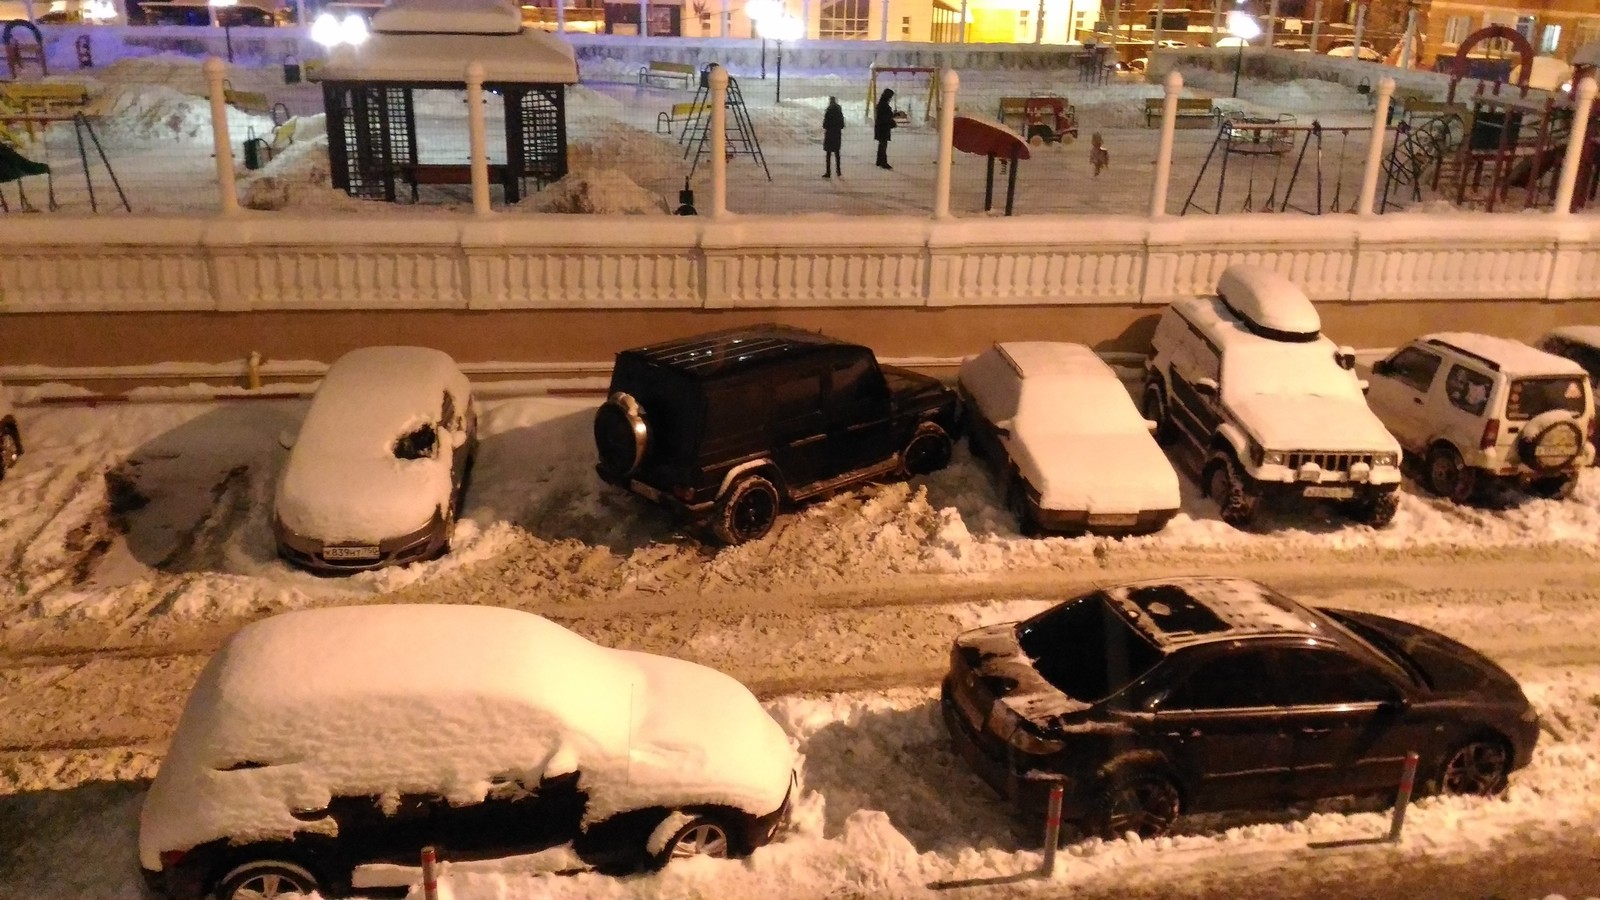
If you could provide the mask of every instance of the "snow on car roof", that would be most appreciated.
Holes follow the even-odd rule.
[[[1441,343],[1495,363],[1503,373],[1511,377],[1537,375],[1586,375],[1585,371],[1575,362],[1538,349],[1522,342],[1502,337],[1466,332],[1443,332],[1425,335],[1420,340]]]
[[[1293,634],[1320,635],[1326,632],[1318,618],[1266,586],[1248,579],[1222,577],[1167,579],[1135,583],[1106,589],[1105,594],[1126,614],[1135,627],[1163,647],[1214,640],[1228,639],[1249,634]]]
[[[1600,326],[1594,325],[1566,325],[1554,329],[1549,333],[1554,336],[1563,338],[1593,347],[1600,348]]]
[[[335,452],[364,451],[374,435],[380,437],[378,455],[387,455],[390,442],[418,424],[438,420],[446,391],[456,398],[456,409],[462,410],[471,387],[451,357],[441,351],[421,347],[385,346],[362,348],[345,354],[331,365],[317,389],[297,443],[316,442],[323,449]]]
[[[325,807],[331,796],[439,794],[458,804],[482,800],[496,775],[530,780],[580,771],[591,822],[628,809],[713,802],[765,815],[782,803],[793,758],[787,737],[744,686],[719,672],[681,660],[603,648],[537,615],[498,607],[400,604],[341,607],[292,612],[253,623],[237,632],[209,662],[196,683],[141,816],[140,854],[153,868],[162,850],[183,849],[220,837],[265,839],[332,826],[291,814]]]
[[[1233,265],[1224,270],[1218,281],[1218,295],[1230,311],[1265,336],[1279,339],[1302,340],[1313,338],[1321,332],[1320,316],[1302,289],[1287,278],[1269,269],[1247,265]]]
[[[1033,341],[1000,343],[995,346],[1003,356],[1009,359],[1025,378],[1064,378],[1109,376],[1115,379],[1115,374],[1095,352],[1081,344],[1058,342]]]

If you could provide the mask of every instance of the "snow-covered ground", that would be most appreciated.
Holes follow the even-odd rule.
[[[927,213],[932,207],[936,128],[925,120],[928,79],[883,80],[911,115],[890,144],[891,172],[873,168],[872,125],[866,119],[866,72],[791,71],[785,71],[779,103],[775,73],[734,72],[772,178],[751,157],[737,156],[729,167],[729,209],[746,213]],[[1130,213],[1148,208],[1159,129],[1145,127],[1145,100],[1162,96],[1162,87],[1127,74],[1107,84],[1083,84],[1072,71],[963,72],[958,112],[993,118],[1001,97],[1050,94],[1068,97],[1080,119],[1078,141],[1033,148],[1034,157],[1018,166],[1017,213]],[[202,212],[217,208],[213,133],[199,60],[174,56],[127,57],[51,80],[83,83],[91,90],[90,120],[119,183],[135,212]],[[692,90],[637,86],[637,65],[608,61],[584,66],[582,80],[567,92],[570,176],[514,207],[520,211],[667,213],[692,167],[677,134],[658,132],[657,115],[694,99]],[[1317,178],[1322,179],[1322,206],[1349,211],[1357,194],[1371,117],[1365,96],[1340,85],[1311,79],[1276,83],[1245,79],[1235,99],[1227,76],[1194,70],[1184,96],[1210,96],[1224,110],[1308,127],[1314,119],[1326,126],[1321,152],[1307,150],[1288,196],[1304,133],[1296,133],[1289,153],[1231,155],[1220,203],[1223,212],[1317,206]],[[353,200],[331,188],[319,85],[283,85],[281,65],[233,66],[227,83],[239,92],[259,92],[297,119],[293,137],[258,172],[243,168],[246,139],[277,140],[268,111],[228,110],[242,200],[253,208],[381,213],[407,207]],[[86,183],[73,125],[62,122],[20,148],[25,155],[53,165],[55,197],[65,211],[88,212],[90,188],[102,212],[119,206],[105,167],[87,144],[90,181]],[[426,160],[467,163],[466,114],[460,93],[424,91],[417,95],[419,151]],[[1177,132],[1169,207],[1181,211],[1217,134],[1212,119],[1196,119]],[[821,116],[830,94],[846,109],[842,178],[821,179]],[[959,214],[982,213],[986,160],[957,153],[951,207]],[[1195,192],[1197,206],[1219,207],[1220,153]],[[470,209],[470,188],[426,187],[425,201]],[[503,116],[494,102],[488,108],[491,157],[503,156]],[[1108,170],[1096,177],[1090,163],[1090,138],[1098,132],[1111,156]],[[23,183],[34,206],[46,206],[44,178]],[[996,215],[1004,206],[1006,172],[996,174]],[[702,161],[691,182],[704,193],[710,168]]]
[[[538,611],[605,645],[672,654],[717,667],[752,685],[804,755],[804,790],[791,833],[747,862],[701,861],[638,878],[531,876],[510,863],[450,877],[457,898],[1061,896],[1484,896],[1600,895],[1600,792],[1600,472],[1587,473],[1570,501],[1505,498],[1487,507],[1461,508],[1407,488],[1393,526],[1376,532],[1327,511],[1272,516],[1257,534],[1231,530],[1185,479],[1182,511],[1164,532],[1142,539],[1027,539],[1018,535],[985,471],[961,448],[947,471],[838,496],[790,515],[762,542],[722,550],[702,545],[655,508],[601,484],[593,474],[590,420],[597,398],[523,393],[484,402],[479,461],[453,554],[434,563],[329,581],[294,571],[274,558],[268,512],[283,454],[275,437],[305,414],[303,397],[205,400],[194,391],[146,392],[129,403],[34,402],[18,411],[28,452],[0,484],[0,710],[0,898],[138,898],[134,846],[137,810],[189,686],[213,646],[240,624],[280,610],[377,601],[490,603]],[[1178,571],[1260,576],[1312,602],[1379,611],[1441,630],[1488,652],[1520,678],[1546,724],[1536,756],[1502,801],[1428,799],[1411,810],[1403,843],[1310,851],[1307,843],[1384,834],[1388,815],[1371,804],[1332,804],[1302,811],[1193,821],[1171,839],[1078,843],[1065,850],[1052,879],[1017,878],[1039,866],[1038,823],[1018,822],[949,749],[934,695],[952,636],[965,628],[1023,617],[1082,585]]]

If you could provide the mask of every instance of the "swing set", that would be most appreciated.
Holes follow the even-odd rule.
[[[1372,133],[1371,126],[1326,128],[1317,120],[1306,126],[1296,125],[1293,116],[1285,114],[1273,119],[1237,118],[1224,120],[1192,186],[1180,215],[1187,214],[1191,209],[1203,214],[1221,214],[1231,166],[1236,174],[1240,167],[1244,167],[1245,194],[1238,211],[1285,212],[1291,209],[1313,215],[1354,211],[1354,202],[1343,197],[1347,171],[1346,160],[1365,147],[1350,147],[1352,134]],[[1214,201],[1210,206],[1195,200],[1220,148],[1221,152]],[[1311,170],[1304,180],[1311,183],[1314,196],[1310,206],[1294,202],[1294,193],[1309,160]],[[1266,169],[1268,159],[1271,167],[1270,186],[1259,210],[1256,201],[1258,168]],[[1326,190],[1328,176],[1323,162],[1331,155],[1332,196]],[[1337,150],[1328,147],[1330,134],[1337,135]],[[1290,165],[1287,161],[1298,142],[1299,149]]]
[[[895,94],[891,101],[896,123],[902,125],[910,124],[915,118],[917,94],[921,96],[922,108],[921,122],[930,123],[936,120],[939,112],[938,69],[931,67],[887,67],[874,64],[869,67],[869,76],[866,94],[865,115],[866,121],[872,121],[881,87],[894,90]],[[907,84],[914,90],[908,90],[901,86]]]

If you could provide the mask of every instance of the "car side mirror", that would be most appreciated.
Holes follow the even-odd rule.
[[[1358,379],[1357,384],[1363,394],[1367,394],[1370,390],[1371,385],[1369,380],[1363,379]]]
[[[1157,432],[1160,424],[1158,421],[1150,419],[1145,419],[1144,422],[1146,428],[1149,433],[1153,434]]]
[[[1015,420],[1008,419],[995,423],[994,429],[998,435],[1004,437],[1010,437],[1012,433],[1012,427]]]
[[[1387,376],[1392,373],[1392,365],[1390,360],[1384,359],[1374,363],[1371,370],[1374,375]]]
[[[278,434],[277,439],[278,444],[285,450],[291,449],[295,442],[297,435],[292,431],[285,429]]]
[[[1218,393],[1219,387],[1218,382],[1214,379],[1208,377],[1197,380],[1194,384],[1194,388],[1197,393],[1203,396],[1214,396]]]
[[[1356,361],[1354,348],[1347,346],[1340,346],[1335,353],[1335,359],[1340,368],[1347,370],[1354,370]]]

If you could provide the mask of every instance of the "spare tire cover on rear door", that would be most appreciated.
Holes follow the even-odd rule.
[[[593,428],[601,468],[605,473],[618,477],[629,475],[636,471],[646,458],[649,442],[649,428],[644,409],[632,395],[623,392],[612,394],[596,413]]]
[[[1523,429],[1518,441],[1518,454],[1525,464],[1542,472],[1566,467],[1582,454],[1584,441],[1583,431],[1570,413],[1564,410],[1550,410],[1531,419]]]

